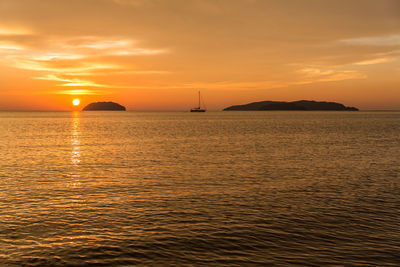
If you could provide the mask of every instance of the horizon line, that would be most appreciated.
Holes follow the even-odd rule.
[[[4,110],[0,109],[0,112],[92,112],[92,110],[88,111],[80,110],[38,110],[33,109],[31,110],[16,109]],[[244,110],[245,112],[252,111],[262,112],[281,111],[287,112],[288,111],[294,112],[299,111],[304,112],[304,111],[308,112],[319,111],[339,111],[341,112],[346,110]],[[189,112],[189,110],[184,109],[186,110],[125,110],[125,112],[185,112]],[[360,109],[357,111],[365,111],[386,112],[396,112],[400,111],[400,109]],[[214,110],[210,109],[212,110],[206,110],[209,111],[216,112],[220,111],[224,111],[223,109],[221,110]],[[95,110],[98,111],[116,111],[114,110]],[[236,111],[237,113],[237,110],[233,110]],[[232,110],[227,110],[230,111]]]

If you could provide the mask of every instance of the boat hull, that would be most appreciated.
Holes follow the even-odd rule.
[[[190,112],[204,112],[207,110],[201,109],[191,109]]]

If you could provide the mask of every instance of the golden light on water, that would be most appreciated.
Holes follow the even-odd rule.
[[[78,106],[80,104],[80,100],[78,99],[73,99],[72,103],[73,103],[74,106]]]
[[[79,136],[80,138],[80,121],[79,112],[74,111],[76,112],[73,112],[72,123],[72,153],[71,158],[72,166],[70,176],[72,179],[69,184],[68,186],[72,188],[79,188],[80,186],[80,178],[79,167],[81,155],[81,150]]]

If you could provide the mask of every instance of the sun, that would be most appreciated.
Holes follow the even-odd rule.
[[[72,102],[74,106],[78,106],[80,104],[80,100],[76,98],[75,100],[74,98]]]

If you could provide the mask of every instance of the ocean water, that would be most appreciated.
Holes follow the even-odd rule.
[[[333,265],[356,266],[400,266],[400,112],[207,112],[203,114],[182,112],[0,112],[0,266],[272,266],[300,265],[317,266]]]

